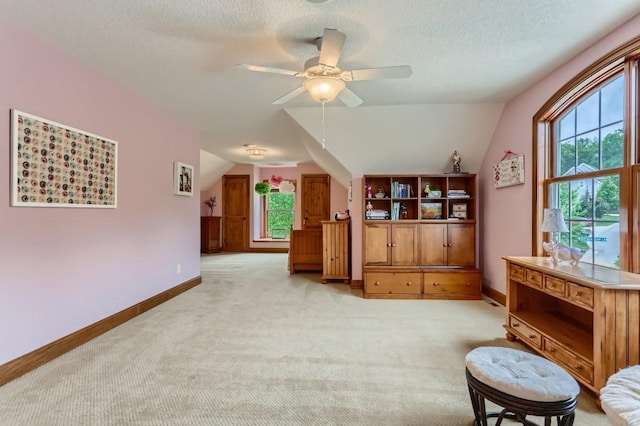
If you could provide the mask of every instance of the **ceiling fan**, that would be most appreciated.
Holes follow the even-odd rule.
[[[314,43],[320,51],[320,56],[312,58],[306,61],[302,72],[276,68],[244,64],[238,64],[237,67],[253,71],[288,75],[305,79],[301,86],[274,101],[273,104],[283,104],[307,90],[313,99],[322,103],[333,101],[337,96],[347,107],[354,107],[360,105],[363,101],[360,97],[346,87],[346,82],[355,81],[400,78],[409,78],[413,72],[409,65],[372,68],[344,71],[337,66],[346,39],[346,35],[338,30],[325,28],[322,36],[315,39]]]

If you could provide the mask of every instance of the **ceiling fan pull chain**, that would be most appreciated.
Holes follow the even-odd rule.
[[[325,103],[323,100],[322,105],[322,145],[323,151],[325,148]]]

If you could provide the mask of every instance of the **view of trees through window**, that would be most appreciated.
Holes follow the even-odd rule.
[[[272,190],[266,197],[266,224],[267,236],[271,238],[289,238],[290,233],[294,220],[295,193],[282,193],[277,190]]]
[[[581,261],[612,267],[620,267],[620,229],[619,224],[620,202],[620,169],[624,163],[624,75],[619,75],[585,96],[578,104],[562,114],[555,122],[553,135],[555,152],[554,174],[549,180],[550,206],[561,208],[570,232],[561,234],[560,241],[570,246],[580,248],[587,251]]]

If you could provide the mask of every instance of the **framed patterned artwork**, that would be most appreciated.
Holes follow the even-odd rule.
[[[493,169],[494,175],[494,187],[499,188],[516,185],[523,184],[525,183],[525,172],[524,168],[525,164],[523,155],[514,154],[509,151],[501,161],[494,165]]]
[[[193,187],[194,167],[188,164],[183,163],[175,161],[174,164],[174,194],[178,195],[189,196],[193,196]]]
[[[110,208],[117,208],[116,188],[117,184],[117,142],[103,137],[43,118],[13,109],[11,118],[12,150],[11,162],[12,206],[37,207]]]

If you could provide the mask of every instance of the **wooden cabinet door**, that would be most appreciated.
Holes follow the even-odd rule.
[[[322,220],[330,220],[330,180],[329,175],[325,174],[321,175],[309,175],[303,174],[301,178],[302,185],[301,194],[301,208],[303,229],[308,229],[316,227],[320,229]]]
[[[429,266],[436,266],[447,265],[447,224],[420,224],[420,239],[421,243],[420,260],[420,265]]]
[[[231,175],[229,176],[223,176],[223,247],[224,251],[247,251],[249,244],[249,175]]]
[[[391,228],[392,260],[392,265],[399,266],[413,266],[418,265],[418,236],[417,225],[413,224],[393,224]]]
[[[391,265],[391,245],[391,225],[385,224],[370,224],[365,226],[364,245],[364,254],[363,252],[364,265]]]
[[[452,266],[472,267],[475,266],[475,226],[472,224],[447,224],[447,240],[448,242],[447,265]]]
[[[209,216],[207,217],[201,217],[201,252],[206,253],[213,253],[221,250],[220,227],[220,217],[214,216]]]

